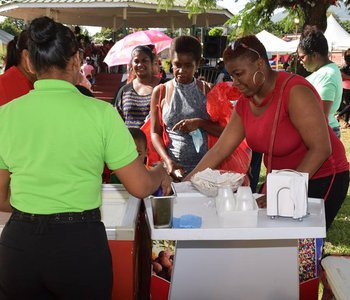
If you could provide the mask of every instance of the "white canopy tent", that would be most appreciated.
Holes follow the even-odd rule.
[[[290,54],[291,53],[296,52],[297,50],[298,45],[300,41],[299,39],[294,39],[296,40],[292,40],[285,43],[287,43],[287,48]]]
[[[10,42],[14,37],[14,36],[10,34],[5,31],[0,29],[0,42],[4,44],[8,44],[8,42]]]
[[[336,50],[343,51],[349,48],[350,48],[350,34],[344,29],[341,26],[331,14],[327,19],[327,28],[324,34],[328,42],[329,52]]]
[[[335,51],[343,51],[350,48],[350,35],[336,20],[331,14],[327,19],[327,29],[324,34],[327,40],[330,52]],[[288,52],[297,52],[297,47],[300,41],[301,40],[298,39],[287,42],[287,48]]]
[[[6,53],[6,49],[7,45],[14,37],[14,36],[0,29],[0,55],[4,55]]]
[[[291,50],[289,43],[268,32],[265,30],[262,31],[255,35],[265,47],[267,52],[273,54],[277,55],[276,64],[276,69],[278,69],[278,63],[280,55],[291,53],[295,51],[296,50]]]
[[[47,16],[65,24],[73,25],[96,26],[113,28],[114,32],[118,27],[144,28],[155,27],[176,29],[194,26],[201,27],[215,26],[224,24],[228,19],[232,18],[232,14],[227,10],[217,5],[203,13],[193,14],[191,18],[188,17],[188,11],[185,0],[173,0],[174,5],[166,10],[162,9],[158,11],[159,5],[158,0],[19,0],[7,0],[5,1],[0,1],[0,15],[10,17],[17,18],[29,22],[35,18],[42,16]]]
[[[265,30],[262,31],[255,35],[265,47],[267,52],[274,53],[274,54],[278,53],[279,54],[286,54],[294,51],[288,51],[289,46],[287,42],[270,33]]]

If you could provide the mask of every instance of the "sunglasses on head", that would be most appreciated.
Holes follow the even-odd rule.
[[[234,50],[239,49],[237,48],[242,47],[251,51],[257,54],[259,59],[260,57],[261,59],[261,57],[260,53],[256,50],[246,45],[245,43],[239,41],[237,42],[232,42],[231,45],[231,49]]]

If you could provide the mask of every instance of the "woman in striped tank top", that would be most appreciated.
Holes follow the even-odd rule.
[[[127,127],[132,128],[139,128],[144,124],[145,120],[149,113],[150,109],[150,105],[151,95],[154,87],[161,83],[164,83],[164,80],[154,75],[153,72],[154,55],[148,46],[136,46],[132,52],[131,66],[132,72],[136,75],[135,79],[121,88],[118,93],[116,100],[116,106]]]

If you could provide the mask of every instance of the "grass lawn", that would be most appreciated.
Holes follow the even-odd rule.
[[[324,247],[324,254],[333,254],[350,255],[350,187],[346,198],[339,212],[332,225],[328,231]],[[350,161],[350,128],[346,129],[341,129],[341,139],[345,147],[347,155],[348,161]],[[265,179],[266,170],[262,165],[261,177],[260,175],[259,181],[260,185]],[[320,283],[319,292],[319,300],[322,296],[323,288],[322,283]]]
[[[325,254],[345,254],[350,255],[350,188],[349,188],[346,199],[343,204],[341,208],[330,229],[328,230],[324,249]],[[341,129],[341,139],[345,147],[347,155],[348,161],[350,161],[350,128],[346,129]],[[266,169],[262,164],[262,168],[259,180],[259,184],[264,182],[266,174]]]
[[[324,250],[326,254],[334,253],[339,254],[346,254],[350,255],[350,190],[349,190],[345,201],[342,206],[342,207],[333,223],[331,227],[328,231]],[[346,149],[348,161],[350,160],[350,129],[342,129],[341,134],[341,139]]]

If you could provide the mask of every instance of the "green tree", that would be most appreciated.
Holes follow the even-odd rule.
[[[315,25],[320,29],[324,31],[326,30],[327,22],[327,11],[330,6],[342,3],[346,6],[350,6],[350,0],[249,0],[244,9],[230,20],[230,24],[236,25],[236,29],[233,34],[241,34],[241,35],[253,32],[256,27],[269,20],[271,16],[277,8],[284,8],[288,10],[290,17],[288,20],[289,25],[293,25],[294,18],[297,17],[303,25]],[[187,0],[186,7],[190,10],[190,14],[198,12],[202,12],[207,9],[215,7],[217,1],[213,0]],[[159,5],[166,8],[171,7],[175,0],[158,0]],[[236,2],[239,0],[233,0]]]
[[[111,28],[108,28],[102,27],[100,32],[97,33],[93,36],[95,41],[98,43],[102,43],[104,40],[108,40],[112,39],[113,35],[113,32]]]
[[[350,21],[346,20],[347,21],[341,21],[340,24],[349,34],[350,32]]]
[[[224,29],[220,27],[213,27],[215,28],[211,28],[208,33],[209,36],[222,36],[224,31]]]
[[[25,29],[26,26],[23,20],[11,18],[5,18],[3,22],[0,23],[0,28],[10,34],[14,35],[14,36],[18,35],[21,31]]]
[[[320,30],[325,31],[327,26],[327,11],[330,6],[341,2],[346,6],[350,5],[350,0],[337,1],[333,0],[308,0],[304,1],[296,0],[250,0],[242,11],[228,22],[234,25],[241,23],[240,33],[245,34],[251,32],[253,28],[255,28],[257,24],[263,23],[268,21],[273,13],[278,8],[285,8],[288,12],[288,16],[285,20],[285,26],[291,28],[295,27],[294,20],[296,18],[300,20],[299,24],[304,26],[309,25],[316,25]]]
[[[294,24],[290,24],[288,21],[289,17],[286,17],[280,21],[275,23],[270,20],[262,22],[260,22],[258,26],[255,27],[249,32],[255,34],[261,32],[259,31],[265,30],[281,38],[286,34],[293,32],[294,32],[295,28]]]

